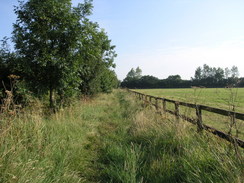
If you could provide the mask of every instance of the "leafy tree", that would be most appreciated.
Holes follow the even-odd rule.
[[[233,85],[237,84],[238,80],[238,74],[239,76],[238,68],[235,66],[234,65],[231,69],[227,68],[223,69],[219,67],[217,68],[208,66],[207,64],[204,64],[203,67],[204,68],[198,67],[195,72],[195,76],[192,80],[194,85],[200,85],[208,87],[224,87],[224,86],[232,84]],[[231,77],[229,77],[230,75],[231,73]]]
[[[199,80],[203,79],[202,78],[202,68],[200,67],[198,67],[195,72],[194,79]]]
[[[181,80],[181,76],[179,75],[172,75],[168,76],[167,80],[174,81],[180,81]]]
[[[158,78],[153,76],[147,75],[146,76],[142,76],[139,80],[138,84],[139,83],[140,84],[136,87],[141,88],[157,88],[157,87],[159,80]]]
[[[140,79],[142,76],[142,71],[138,66],[135,71],[134,79],[135,78],[136,79]]]
[[[109,40],[107,35],[102,28],[100,29],[99,25],[90,21],[87,18],[83,23],[82,33],[79,39],[80,43],[80,46],[78,50],[77,55],[79,62],[79,76],[81,80],[80,88],[81,92],[87,95],[94,94],[98,92],[112,90],[107,88],[111,86],[108,82],[100,81],[107,77],[111,76],[112,78],[106,78],[106,79],[107,81],[114,78],[111,69],[115,67],[114,58],[117,56],[114,50],[115,46],[111,45],[111,40]],[[81,36],[85,34],[87,36]]]
[[[202,77],[206,79],[207,78],[211,76],[212,68],[206,64],[204,64],[203,67],[202,73]]]
[[[225,79],[228,79],[230,75],[230,69],[227,67],[226,67],[224,72],[225,76]]]
[[[218,67],[219,68],[215,69],[214,76],[216,84],[217,84],[223,81],[225,76],[224,75],[224,70],[222,68]]]
[[[126,79],[125,77],[124,82],[127,82],[140,79],[142,76],[142,71],[138,66],[134,71],[134,68],[131,69],[126,76]]]
[[[53,107],[54,103],[54,93],[59,93],[61,97],[69,90],[76,88],[79,78],[77,75],[77,66],[76,59],[73,57],[76,50],[78,36],[80,35],[81,26],[80,22],[83,16],[90,12],[89,11],[90,6],[88,6],[89,2],[87,2],[83,5],[80,5],[76,8],[72,8],[71,0],[62,0],[58,1],[54,0],[28,0],[25,4],[24,1],[19,1],[19,6],[14,8],[18,19],[14,25],[13,40],[15,43],[15,48],[21,59],[20,65],[26,79],[32,91],[33,91],[38,95],[49,91],[49,96],[50,106]]]
[[[232,66],[231,71],[230,69],[231,75],[231,77],[234,78],[238,78],[239,74],[239,71],[237,66]]]
[[[103,73],[101,77],[101,91],[103,92],[107,92],[105,93],[111,92],[113,88],[117,88],[119,83],[118,82],[117,76],[115,72],[113,70],[107,69],[103,72]]]
[[[15,55],[12,51],[11,53],[10,47],[8,43],[9,38],[5,37],[1,40],[0,51],[0,90],[4,90],[6,86],[6,89],[10,90],[11,88],[8,77],[15,72],[15,68],[14,63],[15,65],[16,57]]]
[[[10,74],[9,67],[9,62],[10,52],[8,43],[7,42],[8,40],[5,36],[2,41],[1,39],[0,57],[0,70],[1,76],[0,74],[1,84],[2,82],[3,77],[8,76]]]
[[[134,69],[132,68],[128,73],[126,76],[125,81],[129,81],[135,79],[136,73]]]

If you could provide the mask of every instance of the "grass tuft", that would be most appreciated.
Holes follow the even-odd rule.
[[[154,110],[149,107],[144,108],[142,103],[138,102],[129,94],[121,90],[117,90],[111,94],[101,95],[91,100],[74,102],[74,104],[48,117],[43,115],[39,110],[31,109],[11,119],[1,118],[0,145],[0,182],[33,182],[37,183],[60,182],[126,182],[167,182],[234,182],[238,183],[242,182],[243,167],[240,161],[235,155],[234,151],[229,146],[213,136],[205,133],[198,134],[192,126],[182,122],[175,123],[174,118],[158,116]]]

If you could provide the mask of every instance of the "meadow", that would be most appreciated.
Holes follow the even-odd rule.
[[[154,96],[162,97],[175,100],[188,102],[191,103],[195,104],[195,103],[224,109],[228,110],[232,110],[233,105],[234,106],[236,111],[243,113],[244,113],[244,88],[192,88],[188,89],[137,89],[136,91],[146,94]]]
[[[209,183],[214,182],[239,183],[243,182],[243,168],[241,160],[243,152],[239,150],[237,154],[232,145],[208,133],[197,133],[194,126],[188,123],[176,123],[175,118],[170,116],[166,117],[156,114],[154,109],[149,106],[146,107],[132,95],[125,91],[117,90],[110,94],[101,94],[93,98],[74,101],[73,105],[48,116],[44,115],[41,104],[37,102],[29,108],[25,109],[16,116],[8,116],[8,114],[1,114],[0,123],[1,127],[0,136],[0,182],[22,183],[26,182],[43,183],[51,183],[103,182],[143,183],[150,182],[200,182]]]
[[[244,88],[191,88],[187,89],[138,89],[134,91],[146,94],[159,97],[196,104],[200,104],[208,106],[232,111],[233,109],[237,112],[244,113]],[[208,125],[214,127],[227,133],[231,132],[235,136],[240,137],[238,138],[244,139],[244,121],[236,120],[235,126],[230,126],[230,117],[227,117],[212,113],[203,111],[203,122]],[[180,113],[189,116],[193,119],[195,116],[195,110],[185,107],[180,106]],[[169,103],[166,106],[170,109],[174,109],[174,105]]]

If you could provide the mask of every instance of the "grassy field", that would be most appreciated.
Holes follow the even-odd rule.
[[[49,183],[104,182],[144,183],[149,182],[200,182],[209,183],[214,182],[239,183],[243,182],[243,169],[240,157],[238,157],[230,144],[207,133],[196,133],[195,126],[187,123],[176,124],[173,117],[164,118],[155,114],[155,110],[149,107],[145,107],[131,95],[123,91],[116,91],[111,94],[100,95],[93,99],[77,101],[70,107],[64,109],[50,116],[44,116],[41,110],[41,106],[37,105],[16,116],[8,116],[1,113],[0,122],[1,127],[0,136],[0,183],[7,183]],[[241,150],[239,155],[244,156]]]
[[[235,111],[239,112],[244,113],[244,88],[232,88],[228,89],[224,88],[199,88],[195,89],[191,88],[192,89],[139,89],[135,91],[137,91],[146,94],[165,98],[197,104],[201,104],[206,105],[211,107],[215,107],[228,110],[232,110],[234,106]],[[239,138],[244,139],[244,121],[238,120],[235,127],[230,128],[230,119],[231,118],[203,111],[203,122],[211,126],[224,131],[227,133],[231,130],[232,134],[239,137]],[[195,110],[185,107],[180,106],[180,113],[189,116],[193,118],[195,117]],[[167,106],[170,110],[174,108],[173,104],[168,103]]]
[[[214,107],[230,110],[234,105],[236,111],[244,113],[244,88],[199,88],[195,89],[192,88],[188,89],[141,89],[136,90],[136,91],[147,94],[160,97],[182,101],[193,103],[201,104],[209,106]]]

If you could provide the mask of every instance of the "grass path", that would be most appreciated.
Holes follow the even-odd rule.
[[[0,119],[1,124],[0,145],[0,183],[11,182],[22,183],[26,182],[37,183],[65,182],[69,183],[86,182],[154,182],[241,182],[243,168],[240,161],[228,145],[208,134],[195,134],[195,128],[185,123],[175,124],[174,120],[169,117],[163,119],[159,116],[149,107],[144,108],[134,98],[124,91],[116,91],[111,94],[99,96],[92,100],[84,101],[79,101],[72,106],[48,118],[42,117],[37,110],[29,111],[17,118],[9,120]]]

